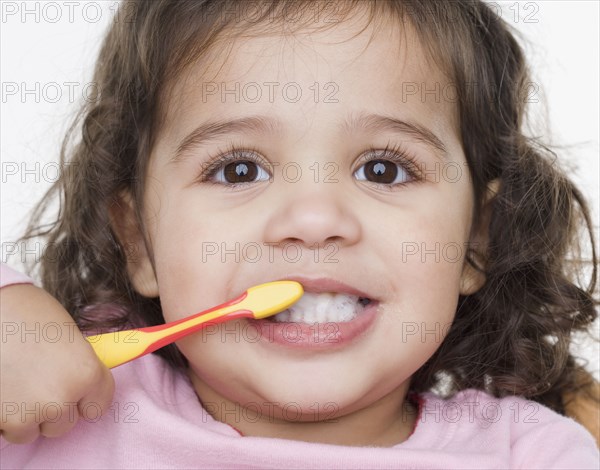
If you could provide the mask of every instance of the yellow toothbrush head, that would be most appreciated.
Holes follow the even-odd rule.
[[[244,307],[252,311],[255,319],[262,319],[271,316],[284,310],[300,299],[304,293],[302,285],[295,281],[274,281],[252,287],[247,290],[247,297],[243,300]]]

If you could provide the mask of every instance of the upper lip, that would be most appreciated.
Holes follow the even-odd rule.
[[[322,293],[327,292],[338,293],[342,293],[364,298],[367,298],[373,301],[377,300],[373,295],[346,284],[344,282],[325,277],[314,278],[297,275],[299,276],[287,276],[276,280],[286,280],[299,282],[303,287],[305,292],[314,293]]]

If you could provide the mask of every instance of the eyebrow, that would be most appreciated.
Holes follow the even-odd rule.
[[[199,126],[181,141],[170,162],[175,163],[183,159],[184,154],[190,149],[194,147],[217,139],[225,135],[249,133],[259,134],[276,133],[281,131],[281,123],[265,116],[250,116],[227,121],[214,121],[205,123]]]
[[[362,129],[368,131],[388,131],[396,133],[402,133],[410,135],[416,140],[425,144],[436,150],[444,159],[448,159],[448,152],[446,147],[442,141],[428,128],[417,123],[378,114],[369,114],[359,113],[355,116],[352,114],[344,124],[343,128],[348,134],[352,134],[357,129]]]
[[[266,116],[256,115],[231,120],[211,121],[200,125],[182,140],[173,155],[170,161],[176,163],[184,159],[187,152],[194,147],[216,140],[226,135],[235,134],[265,134],[281,132],[283,127],[281,122]],[[378,114],[371,114],[359,113],[355,115],[351,114],[340,128],[350,136],[359,129],[367,131],[387,131],[407,134],[437,151],[444,159],[448,158],[448,152],[443,142],[429,129],[417,123]]]

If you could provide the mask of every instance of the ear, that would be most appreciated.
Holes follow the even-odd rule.
[[[153,298],[159,295],[158,285],[153,265],[150,258],[145,241],[135,215],[133,199],[129,192],[123,191],[115,198],[109,208],[110,223],[126,256],[126,266],[129,279],[137,293],[145,297]]]
[[[489,226],[492,213],[491,206],[491,202],[499,191],[500,185],[500,179],[495,179],[490,182],[487,187],[482,208],[482,216],[478,227],[473,227],[471,231],[471,235],[469,243],[474,260],[480,269],[485,270],[489,233]],[[460,294],[464,296],[472,294],[476,292],[485,284],[486,278],[485,273],[478,270],[465,260],[460,281]]]

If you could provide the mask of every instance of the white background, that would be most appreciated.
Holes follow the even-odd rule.
[[[15,247],[14,242],[22,232],[28,212],[56,177],[58,156],[61,140],[78,106],[86,97],[87,86],[91,81],[93,64],[105,29],[115,20],[116,1],[28,2],[1,0],[0,80],[2,84],[0,141],[2,173],[0,231],[2,246],[2,261],[19,267],[21,253],[9,255]],[[565,151],[559,153],[563,162],[572,168],[572,175],[592,205],[594,226],[598,235],[599,165],[599,3],[595,1],[549,1],[523,2],[489,2],[499,8],[497,13],[523,34],[527,41],[524,45],[533,70],[533,81],[541,87],[533,97],[540,100],[530,106],[536,123],[536,132],[552,144],[566,146]],[[584,338],[576,351],[590,360],[589,369],[599,378],[598,345]],[[540,118],[546,119],[546,112],[549,119],[547,128],[540,125]]]

